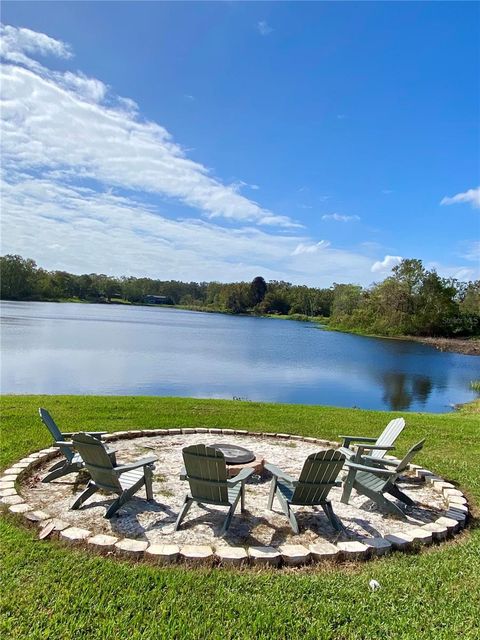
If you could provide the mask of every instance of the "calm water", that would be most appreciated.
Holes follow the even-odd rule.
[[[480,378],[480,361],[477,357],[439,352],[428,346],[405,341],[374,339],[323,331],[308,323],[199,313],[161,308],[44,303],[4,302],[1,306],[1,334],[2,342],[1,393],[168,395],[315,404],[376,409],[414,410],[440,412],[449,411],[452,404],[471,400],[477,395],[469,389],[469,381]]]

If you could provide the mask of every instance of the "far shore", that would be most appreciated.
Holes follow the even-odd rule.
[[[290,315],[270,314],[261,315],[244,313],[237,314],[219,309],[214,309],[207,307],[198,307],[191,305],[162,305],[138,302],[134,303],[117,298],[110,301],[101,301],[81,300],[76,298],[68,299],[44,300],[22,300],[26,302],[53,302],[60,303],[65,302],[87,304],[98,304],[107,305],[111,304],[129,306],[137,306],[185,310],[203,313],[218,313],[224,315],[248,317],[260,317],[305,322],[311,322],[326,330],[357,335],[365,337],[399,340],[406,340],[418,342],[431,346],[440,351],[452,352],[467,355],[480,356],[480,338],[453,338],[401,335],[395,336],[373,335],[359,331],[334,328],[328,324],[328,318],[295,314]]]

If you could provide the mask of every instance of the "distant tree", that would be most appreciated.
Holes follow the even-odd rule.
[[[261,303],[266,295],[267,289],[267,285],[265,281],[262,276],[258,276],[253,279],[250,285],[250,289],[251,305],[255,306]]]
[[[29,298],[35,295],[36,291],[36,286],[37,266],[34,260],[29,259],[25,259],[18,255],[13,255],[9,254],[0,258],[0,296],[4,299],[22,299]]]
[[[263,313],[270,313],[286,315],[290,312],[290,304],[284,291],[280,290],[269,291],[266,294],[262,302],[259,306],[259,310]]]

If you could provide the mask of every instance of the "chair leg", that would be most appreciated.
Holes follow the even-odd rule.
[[[153,490],[152,485],[153,475],[153,471],[151,467],[147,465],[144,469],[145,482],[146,496],[148,501],[152,501],[153,499]]]
[[[81,466],[77,464],[71,464],[67,462],[60,467],[50,471],[45,477],[42,481],[43,483],[47,483],[71,473],[78,472],[81,468]]]
[[[238,500],[233,505],[231,505],[219,535],[219,537],[223,537],[226,533],[231,523]]]
[[[347,532],[346,528],[340,519],[335,513],[332,506],[330,501],[323,502],[321,505],[324,512],[331,524],[334,529],[341,532]]]
[[[245,484],[243,481],[241,484],[241,493],[240,491],[241,499],[240,497],[241,503],[241,513],[244,513],[245,509]]]
[[[54,471],[63,467],[67,464],[65,460],[66,459],[63,459],[54,464],[49,468],[49,472],[50,472]]]
[[[293,530],[295,534],[299,534],[299,527],[295,515],[288,502],[284,498],[281,493],[277,491],[276,496],[284,513],[288,519]]]
[[[347,476],[344,482],[343,490],[341,498],[341,503],[348,504],[353,487],[356,473],[355,469],[349,469]]]
[[[181,511],[180,511],[175,524],[174,531],[178,530],[183,520],[194,501],[194,500],[187,495],[185,498]]]
[[[385,498],[383,494],[378,492],[374,491],[368,489],[362,485],[356,485],[357,491],[367,497],[373,501],[382,509],[395,516],[405,519],[405,515],[401,509],[395,504],[389,500]]]
[[[389,493],[404,503],[410,506],[412,506],[415,504],[413,500],[398,488],[396,485],[392,484],[392,485],[388,487],[388,488],[384,490]]]
[[[86,500],[98,490],[98,488],[91,480],[85,489],[77,498],[70,508],[74,510],[78,509]]]
[[[270,510],[272,510],[273,502],[275,495],[277,487],[277,477],[273,476],[271,483],[269,497],[267,507]]]
[[[121,507],[131,496],[126,495],[127,492],[123,492],[108,508],[104,516],[106,519],[110,519]]]

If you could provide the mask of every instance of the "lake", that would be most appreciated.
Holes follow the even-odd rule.
[[[34,394],[96,394],[182,396],[328,405],[362,408],[441,412],[450,411],[453,404],[472,400],[478,395],[469,388],[470,381],[480,378],[480,359],[474,356],[438,352],[432,347],[409,341],[369,338],[321,330],[315,324],[271,319],[200,313],[166,308],[62,303],[2,302],[1,307],[1,393]]]

